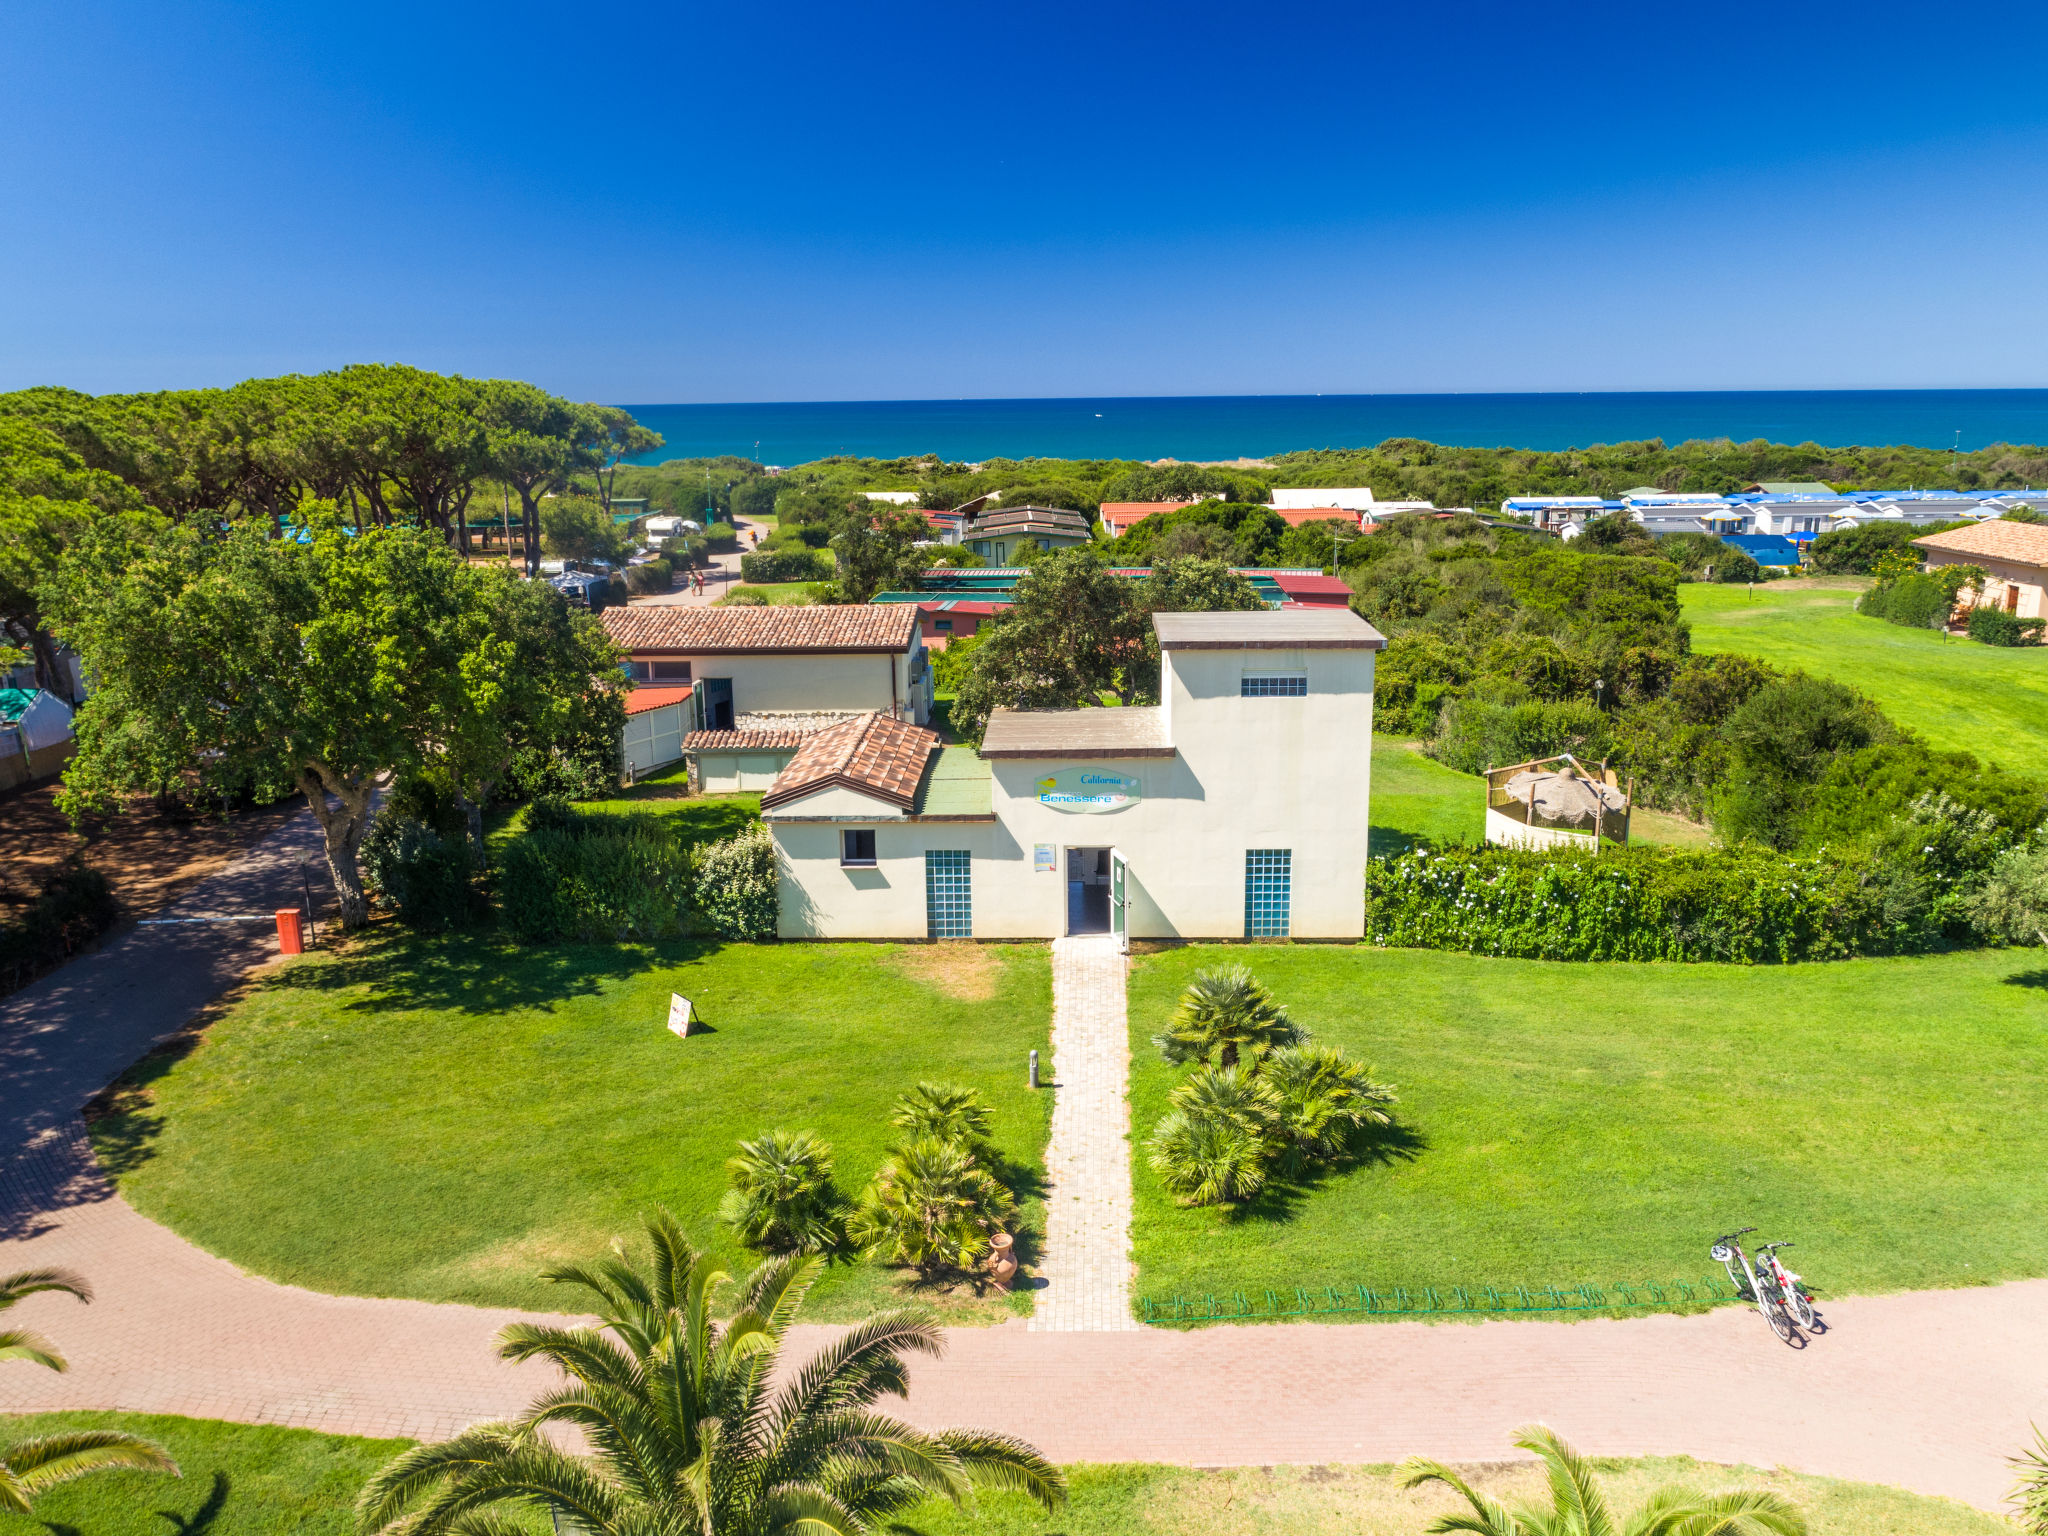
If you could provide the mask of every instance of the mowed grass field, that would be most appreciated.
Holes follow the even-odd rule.
[[[1405,852],[1424,839],[1433,847],[1479,844],[1484,834],[1485,785],[1481,776],[1464,774],[1423,754],[1413,740],[1375,735],[1372,746],[1371,817],[1371,855],[1378,858]],[[1631,840],[1686,847],[1710,844],[1711,830],[1677,816],[1638,807],[1632,816]]]
[[[361,1439],[300,1430],[122,1413],[0,1416],[0,1444],[37,1434],[84,1428],[119,1428],[157,1440],[180,1462],[183,1478],[135,1473],[105,1474],[60,1488],[40,1499],[34,1516],[0,1514],[0,1536],[181,1536],[351,1536],[353,1501],[364,1480],[410,1442]],[[895,1529],[932,1536],[1280,1536],[1420,1536],[1433,1518],[1458,1506],[1443,1489],[1402,1490],[1391,1467],[1242,1468],[1204,1471],[1147,1464],[1068,1467],[1070,1504],[1051,1517],[1019,1495],[983,1494],[961,1509],[931,1502],[904,1513]],[[2013,1526],[1968,1506],[1877,1485],[1664,1457],[1593,1462],[1616,1506],[1630,1509],[1655,1488],[1675,1483],[1705,1493],[1738,1486],[1769,1488],[1797,1502],[1813,1536],[2010,1536]],[[1513,1503],[1542,1497],[1541,1477],[1533,1466],[1497,1463],[1466,1470],[1477,1487]],[[522,1515],[508,1524],[544,1536],[546,1520]]]
[[[519,947],[487,935],[418,939],[383,929],[337,953],[312,954],[274,973],[209,1027],[189,1054],[161,1053],[139,1065],[93,1133],[103,1160],[135,1206],[203,1247],[261,1275],[327,1292],[554,1308],[581,1305],[576,1295],[537,1279],[544,1268],[601,1253],[614,1234],[636,1235],[642,1213],[664,1204],[730,1268],[754,1262],[714,1219],[737,1140],[774,1128],[815,1130],[834,1147],[841,1192],[855,1196],[885,1157],[894,1100],[921,1078],[979,1087],[994,1107],[997,1142],[1026,1198],[1022,1250],[1042,1224],[1037,1195],[1051,1099],[1026,1087],[1027,1051],[1048,1047],[1051,973],[1044,946],[731,945],[679,940],[655,945]],[[817,1318],[849,1318],[908,1294],[899,1272],[857,1261],[833,1265],[813,1295]],[[934,1294],[958,1321],[995,1320],[1029,1301]],[[679,1040],[666,1029],[671,992],[690,998],[710,1032]]]
[[[1714,1236],[1751,1223],[1799,1244],[1794,1265],[1827,1295],[1978,1283],[2048,1273],[2048,955],[2033,949],[1783,967],[1552,964],[1445,953],[1306,946],[1192,947],[1144,956],[1130,978],[1137,1293],[1157,1298],[1360,1283],[1378,1288],[1634,1281],[1705,1277]],[[1152,1042],[1194,972],[1230,963],[1247,963],[1319,1040],[1344,1046],[1398,1088],[1400,1128],[1359,1165],[1304,1186],[1278,1186],[1245,1210],[1182,1208],[1161,1187],[1143,1146],[1185,1070],[1165,1064]]]
[[[1694,650],[1705,653],[1745,651],[1783,668],[1797,668],[1855,686],[1879,702],[1892,718],[1941,748],[1966,751],[2013,772],[2039,772],[2048,761],[2048,647],[1998,648],[1932,631],[1910,629],[1855,613],[1853,604],[1866,582],[1822,586],[1762,584],[1750,590],[1734,585],[1691,583],[1679,588],[1684,615],[1691,625]]]

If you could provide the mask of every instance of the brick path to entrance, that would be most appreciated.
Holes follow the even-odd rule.
[[[1029,1329],[1047,1332],[1132,1331],[1130,1233],[1132,1206],[1127,1096],[1128,1040],[1124,959],[1114,934],[1057,938],[1052,945],[1054,1000],[1051,1064],[1056,1098],[1047,1152],[1049,1182],[1043,1280]]]
[[[1189,1331],[1035,1331],[1023,1323],[950,1331],[947,1358],[914,1365],[906,1416],[926,1425],[971,1424],[1025,1436],[1057,1461],[1160,1461],[1200,1465],[1392,1461],[1412,1452],[1463,1461],[1501,1459],[1515,1427],[1541,1419],[1595,1455],[1677,1453],[1882,1482],[1998,1507],[2030,1418],[2048,1423],[2048,1280],[1995,1287],[1838,1300],[1826,1309],[1832,1330],[1801,1352],[1779,1346],[1752,1312],[1615,1321],[1228,1327]],[[58,1295],[31,1296],[8,1319],[50,1333],[73,1363],[63,1376],[18,1363],[0,1373],[0,1411],[101,1407],[295,1424],[338,1432],[429,1437],[522,1407],[547,1381],[542,1369],[505,1367],[490,1342],[511,1312],[404,1301],[324,1296],[248,1276],[135,1213],[99,1179],[74,1112],[82,1101],[267,948],[243,930],[194,925],[187,944],[170,948],[141,928],[0,1005],[0,1272],[60,1263],[85,1270],[100,1294],[89,1309]],[[304,819],[180,904],[186,912],[282,901],[307,837]],[[1119,1282],[1083,1265],[1072,1292],[1083,1313]],[[801,1353],[833,1330],[805,1327],[791,1343]]]

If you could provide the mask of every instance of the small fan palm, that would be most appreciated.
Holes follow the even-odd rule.
[[[1248,969],[1242,965],[1198,973],[1184,991],[1166,1032],[1155,1041],[1170,1062],[1198,1061],[1231,1068],[1247,1055],[1254,1065],[1272,1049],[1300,1042],[1306,1036],[1289,1020],[1286,1010]]]
[[[1278,1128],[1293,1154],[1304,1162],[1323,1162],[1341,1156],[1352,1134],[1365,1127],[1391,1125],[1388,1107],[1398,1101],[1392,1087],[1373,1081],[1370,1067],[1352,1060],[1341,1048],[1303,1045],[1279,1048],[1268,1057],[1261,1079],[1278,1096]]]
[[[956,1143],[979,1155],[986,1153],[991,1145],[992,1110],[977,1089],[921,1081],[900,1098],[891,1118],[907,1143],[926,1138]]]
[[[504,1358],[551,1360],[571,1381],[539,1398],[517,1422],[479,1425],[446,1441],[403,1452],[372,1479],[357,1502],[359,1528],[392,1536],[508,1536],[529,1527],[516,1517],[527,1511],[553,1516],[558,1529],[588,1536],[846,1536],[886,1529],[895,1514],[935,1494],[960,1502],[973,1484],[1027,1493],[1050,1511],[1065,1499],[1060,1473],[1022,1441],[971,1430],[921,1431],[873,1410],[877,1398],[907,1391],[906,1355],[942,1353],[942,1332],[919,1312],[889,1311],[852,1327],[799,1369],[781,1369],[780,1352],[821,1261],[792,1257],[766,1261],[738,1284],[735,1313],[721,1323],[712,1310],[729,1277],[714,1270],[663,1212],[647,1222],[651,1253],[643,1263],[618,1254],[594,1267],[559,1270],[547,1278],[584,1286],[600,1300],[601,1330],[514,1323],[500,1334]],[[562,1451],[542,1433],[551,1424],[579,1429],[593,1451],[588,1458]]]
[[[1471,1510],[1440,1517],[1428,1528],[1431,1533],[1464,1532],[1479,1536],[1753,1536],[1804,1536],[1807,1524],[1794,1505],[1767,1490],[1743,1489],[1701,1496],[1674,1487],[1657,1491],[1624,1520],[1617,1521],[1588,1463],[1548,1427],[1534,1426],[1521,1430],[1514,1444],[1534,1454],[1543,1464],[1549,1483],[1550,1505],[1512,1509],[1467,1484],[1452,1468],[1431,1460],[1413,1457],[1402,1464],[1406,1488],[1433,1482],[1448,1486],[1465,1499]]]
[[[89,1430],[36,1437],[13,1444],[0,1453],[0,1511],[29,1515],[36,1496],[59,1484],[102,1470],[160,1471],[179,1476],[178,1464],[160,1447],[139,1437],[112,1430]],[[84,1278],[68,1270],[46,1269],[0,1277],[0,1312],[36,1292],[61,1291],[89,1304],[92,1290]],[[0,1360],[28,1360],[58,1372],[68,1368],[64,1359],[47,1340],[28,1330],[0,1329]]]
[[[739,1145],[739,1154],[727,1162],[733,1186],[719,1206],[719,1214],[747,1247],[773,1252],[822,1252],[838,1242],[837,1210],[841,1200],[832,1184],[833,1162],[830,1147],[809,1130],[792,1133],[773,1131]]]
[[[1017,1210],[1011,1192],[982,1167],[968,1148],[927,1136],[897,1150],[878,1172],[848,1223],[848,1235],[863,1250],[886,1261],[911,1265],[927,1276],[943,1270],[971,1270],[987,1255],[994,1232],[1011,1230]]]
[[[1263,1136],[1225,1121],[1201,1118],[1177,1110],[1161,1118],[1149,1139],[1149,1161],[1170,1193],[1187,1205],[1211,1205],[1241,1201],[1255,1196],[1266,1184],[1271,1158],[1271,1145]]]
[[[1169,1101],[1173,1108],[1191,1118],[1228,1124],[1242,1132],[1270,1142],[1279,1129],[1282,1104],[1281,1096],[1263,1077],[1251,1075],[1245,1068],[1235,1067],[1206,1067],[1196,1070],[1170,1092]]]

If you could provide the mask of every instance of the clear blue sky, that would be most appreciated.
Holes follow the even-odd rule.
[[[530,380],[586,399],[654,401],[1464,390],[2048,385],[2048,6],[1292,4],[772,5],[106,4],[13,0],[1,55],[0,388],[54,381],[96,391],[201,384],[370,359]]]

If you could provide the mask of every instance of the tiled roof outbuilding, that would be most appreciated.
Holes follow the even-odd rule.
[[[1993,518],[1964,528],[1924,536],[1912,541],[1919,548],[1943,553],[1973,555],[2048,568],[2048,525]]]
[[[842,605],[689,608],[651,605],[606,608],[599,617],[612,642],[629,651],[669,651],[687,654],[752,653],[901,652],[909,647],[917,629],[915,609],[894,606]]]
[[[939,740],[937,732],[874,712],[809,736],[760,801],[765,811],[832,787],[845,787],[898,806],[907,812],[913,809],[919,784]],[[916,610],[906,607],[895,610],[913,615]]]

